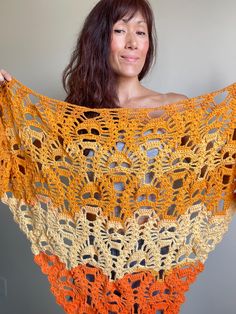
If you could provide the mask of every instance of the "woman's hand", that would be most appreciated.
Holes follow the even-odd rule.
[[[1,69],[0,72],[0,88],[5,82],[6,81],[11,81],[12,77],[11,76],[8,72],[3,69]]]

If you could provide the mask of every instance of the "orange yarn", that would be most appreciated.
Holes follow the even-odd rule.
[[[80,265],[70,270],[66,269],[65,264],[60,262],[57,256],[48,256],[42,252],[35,256],[35,261],[41,268],[43,273],[47,275],[51,286],[51,291],[55,296],[57,301],[64,309],[69,314],[75,314],[79,313],[84,314],[107,313],[111,311],[115,313],[129,314],[134,313],[134,309],[140,313],[156,313],[157,310],[161,310],[168,314],[178,313],[181,305],[185,301],[184,293],[189,289],[189,285],[194,281],[199,272],[203,271],[204,267],[201,262],[193,263],[188,263],[185,265],[175,267],[166,274],[164,280],[156,280],[154,274],[150,271],[142,271],[125,275],[122,279],[110,282],[107,277],[103,274],[102,270],[92,266]]]
[[[0,200],[9,206],[16,222],[30,241],[35,261],[48,277],[57,302],[68,314],[87,313],[111,314],[150,313],[178,314],[185,299],[184,294],[202,269],[209,254],[223,238],[235,212],[236,204],[236,83],[214,92],[154,108],[90,108],[67,103],[38,94],[13,78],[0,89]]]

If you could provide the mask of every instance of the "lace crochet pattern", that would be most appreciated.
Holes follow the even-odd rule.
[[[69,314],[135,314],[152,314],[156,313],[177,314],[185,300],[184,294],[202,271],[208,255],[222,239],[228,228],[236,209],[236,83],[217,91],[173,103],[152,108],[93,108],[80,106],[53,99],[37,93],[14,78],[0,89],[0,200],[9,206],[15,221],[30,241],[35,262],[40,266],[43,273],[47,275],[57,302]]]

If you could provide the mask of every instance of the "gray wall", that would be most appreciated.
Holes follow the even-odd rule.
[[[148,87],[160,92],[180,92],[192,97],[218,89],[235,82],[236,60],[236,0],[201,0],[195,1],[177,0],[162,1],[156,0],[151,1],[155,14],[159,43],[157,64],[150,75],[142,82]],[[64,68],[67,64],[79,30],[85,17],[96,1],[68,0],[0,0],[0,68],[4,68],[24,84],[38,92],[54,98],[61,99],[65,97],[61,82],[61,75]],[[49,290],[49,283],[36,264],[34,264],[29,242],[13,220],[10,212],[6,205],[1,204],[0,217],[0,246],[1,250],[0,265],[0,276],[6,279],[8,289],[6,298],[0,296],[0,314],[38,314],[45,313],[56,314],[63,313],[62,309],[56,304],[54,297]],[[206,314],[210,313],[219,314],[236,314],[236,272],[235,268],[236,262],[236,221],[235,217],[224,239],[210,255],[205,265],[205,271],[201,274],[186,295],[187,301],[182,307],[181,314]],[[0,287],[2,282],[0,277]]]

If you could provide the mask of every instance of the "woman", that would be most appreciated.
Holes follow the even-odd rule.
[[[194,99],[184,102],[191,110],[182,114],[165,108],[167,114],[159,119],[151,119],[140,110],[113,110],[82,110],[76,106],[100,108],[124,108],[156,107],[177,102],[188,97],[173,93],[162,94],[146,88],[140,83],[152,66],[155,55],[155,30],[152,10],[147,0],[100,0],[86,19],[70,61],[63,73],[63,85],[67,93],[66,102],[76,105],[61,107],[56,119],[45,98],[36,109],[22,91],[12,107],[13,115],[7,106],[2,106],[1,117],[5,123],[0,124],[2,137],[2,155],[0,165],[4,174],[4,188],[9,189],[8,178],[15,184],[17,192],[23,177],[37,179],[34,192],[42,202],[42,208],[36,204],[17,207],[14,195],[9,201],[17,214],[23,212],[19,224],[30,230],[36,261],[49,278],[58,303],[64,306],[68,313],[103,313],[110,314],[153,313],[177,314],[185,299],[184,294],[203,268],[207,255],[220,240],[226,229],[228,218],[223,219],[232,198],[235,157],[235,134],[233,128],[235,107],[231,101],[227,103],[229,110],[225,110],[226,100],[216,111],[210,97],[201,96],[195,110]],[[0,81],[11,80],[10,74],[1,69]],[[233,85],[228,90],[235,99]],[[1,104],[8,104],[8,94],[0,99],[7,99]],[[26,99],[24,109],[18,100]],[[33,187],[32,180],[26,179],[26,184]],[[94,114],[91,120],[87,119],[89,111]],[[51,120],[53,123],[49,129],[46,122]],[[19,145],[22,137],[27,145]],[[13,167],[6,161],[13,161]],[[210,110],[204,110],[208,104]]]
[[[178,101],[187,98],[185,95],[174,93],[163,94],[144,87],[140,82],[148,73],[155,58],[155,51],[156,47],[155,38],[156,34],[153,13],[149,3],[145,0],[134,1],[118,0],[101,0],[97,4],[91,11],[86,19],[70,61],[63,73],[63,86],[67,93],[65,101],[83,106],[111,108],[115,107],[153,107]],[[3,69],[0,72],[0,82],[10,81],[12,76]]]

